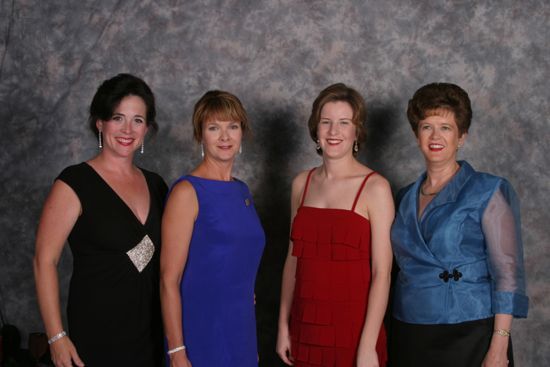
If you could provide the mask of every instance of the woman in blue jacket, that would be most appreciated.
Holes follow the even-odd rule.
[[[407,115],[426,163],[426,171],[413,183],[401,190],[398,196],[398,208],[391,235],[393,249],[399,270],[395,284],[390,357],[391,366],[440,366],[475,367],[513,366],[511,336],[512,317],[527,317],[528,299],[526,295],[518,201],[512,186],[503,178],[475,171],[466,161],[456,161],[457,150],[464,144],[472,116],[470,101],[466,92],[456,85],[447,83],[433,83],[421,87],[409,102]]]

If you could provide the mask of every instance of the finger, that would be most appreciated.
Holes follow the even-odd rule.
[[[73,347],[71,351],[71,361],[78,366],[81,367],[85,366],[84,362],[82,361],[77,352],[75,348]],[[71,365],[72,367],[72,364]]]
[[[287,349],[283,351],[279,354],[284,363],[288,365],[293,365],[293,362],[291,358],[290,349]]]

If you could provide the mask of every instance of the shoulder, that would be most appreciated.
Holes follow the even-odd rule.
[[[301,172],[295,176],[292,182],[292,187],[293,191],[297,189],[301,191],[304,187],[312,170],[316,169],[314,168],[309,170],[305,170]]]
[[[365,184],[365,190],[366,190],[374,194],[380,193],[391,192],[390,184],[387,179],[380,174],[374,171],[368,173],[369,176]]]
[[[398,190],[396,197],[396,202],[399,203],[399,202],[406,194],[410,192],[414,184],[414,182],[413,182]]]
[[[155,172],[150,171],[140,167],[139,168],[143,173],[148,183],[149,183],[158,191],[164,194],[166,194],[168,188],[164,180],[160,175]]]
[[[393,210],[393,199],[390,185],[387,179],[375,172],[373,173],[369,173],[369,176],[365,184],[365,188],[364,189],[365,193],[362,197],[368,207],[380,208],[384,208],[391,207]]]
[[[198,203],[197,195],[195,189],[189,180],[185,178],[179,178],[173,185],[169,191],[167,201],[168,205],[176,203],[185,204],[194,203]]]
[[[195,190],[193,185],[190,180],[189,181],[186,177],[182,177],[175,182],[174,183],[170,191],[171,195],[175,194],[180,195],[184,195],[195,194]]]
[[[502,177],[492,174],[484,172],[480,172],[474,171],[468,182],[466,187],[470,187],[468,191],[473,191],[478,193],[483,196],[491,196],[497,191],[510,192],[514,191],[512,186],[508,180]]]
[[[69,166],[63,169],[56,179],[60,179],[66,182],[75,180],[80,178],[88,172],[89,172],[90,168],[87,163],[81,161],[81,163]]]
[[[94,171],[87,163],[83,162],[78,164],[69,166],[62,170],[60,174],[54,179],[54,186],[59,186],[63,184],[74,192],[79,197],[88,195],[93,192],[96,188],[95,184],[96,182],[93,178]]]

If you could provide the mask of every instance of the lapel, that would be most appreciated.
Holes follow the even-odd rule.
[[[466,161],[459,161],[460,168],[458,172],[436,197],[427,205],[422,214],[421,218],[418,218],[418,203],[420,186],[427,176],[425,171],[412,186],[406,195],[402,198],[402,207],[406,209],[404,214],[404,218],[414,218],[414,223],[409,223],[415,227],[414,235],[417,237],[418,241],[416,241],[425,253],[438,262],[426,240],[424,234],[428,231],[436,230],[438,228],[431,228],[428,221],[431,213],[438,208],[442,206],[456,201],[464,185],[475,172],[471,166]]]

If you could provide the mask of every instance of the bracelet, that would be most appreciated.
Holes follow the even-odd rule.
[[[60,339],[66,336],[67,335],[65,331],[61,331],[63,332],[58,333],[48,340],[48,344],[50,345]]]
[[[179,351],[187,349],[186,348],[186,346],[184,345],[177,347],[167,351],[167,354],[170,355]]]
[[[495,329],[494,332],[495,333],[501,336],[505,337],[509,337],[511,336],[511,332],[510,330],[500,329]]]

